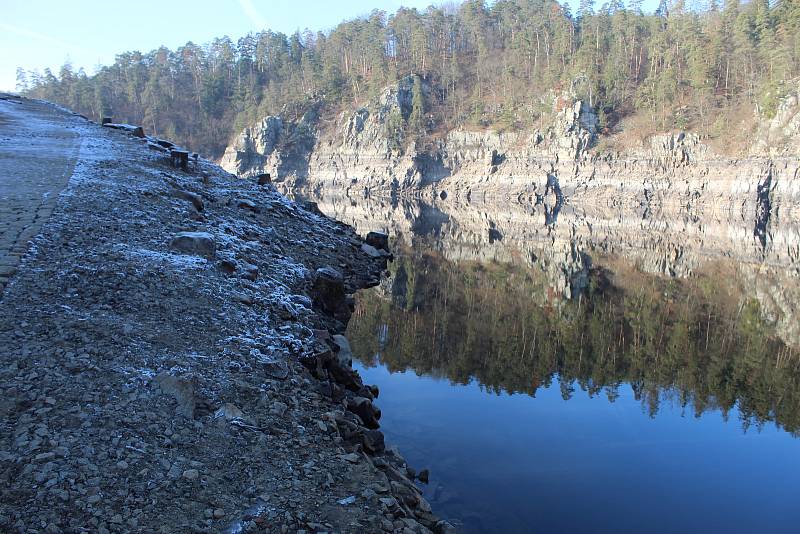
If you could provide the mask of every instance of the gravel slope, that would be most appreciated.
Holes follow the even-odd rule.
[[[383,449],[382,435],[366,429],[375,391],[364,387],[343,361],[346,351],[330,336],[343,332],[349,313],[327,307],[316,284],[318,267],[331,266],[343,272],[345,293],[377,283],[386,258],[369,256],[351,229],[286,200],[270,187],[239,180],[206,161],[192,163],[188,172],[174,170],[163,152],[126,132],[104,128],[48,104],[26,101],[24,113],[45,130],[66,129],[64,159],[49,186],[55,188],[67,168],[72,173],[48,221],[34,239],[0,300],[0,530],[7,532],[215,532],[219,531],[320,532],[430,531],[446,531],[407,477],[403,460],[396,452]],[[41,173],[27,165],[52,147],[45,141],[30,158],[23,156],[10,172],[21,183]],[[8,153],[27,143],[4,129],[1,149],[9,169]],[[173,238],[186,231],[190,246]]]

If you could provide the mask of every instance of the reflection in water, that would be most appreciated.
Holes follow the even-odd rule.
[[[650,414],[655,415],[664,397],[698,413],[720,409],[724,415],[736,407],[745,426],[773,421],[793,434],[800,431],[800,360],[797,353],[779,341],[761,317],[757,301],[750,299],[741,306],[724,268],[682,282],[618,270],[615,275],[603,267],[590,270],[587,290],[579,298],[561,303],[548,289],[546,278],[532,270],[515,264],[446,261],[433,252],[401,250],[390,268],[392,275],[381,288],[360,298],[348,333],[368,366],[376,353],[390,371],[412,369],[418,373],[445,377],[460,385],[475,380],[489,391],[535,395],[540,387],[549,387],[557,378],[563,399],[569,399],[577,386],[591,395],[603,395],[613,402],[621,384],[628,384]]]
[[[394,237],[391,276],[378,287],[359,295],[348,333],[365,380],[381,386],[382,428],[414,466],[433,469],[426,493],[437,512],[462,523],[465,532],[700,531],[739,532],[792,532],[800,518],[794,498],[800,488],[800,360],[797,322],[799,241],[792,226],[753,237],[753,228],[740,221],[617,213],[608,209],[580,211],[553,194],[535,205],[461,206],[443,202],[317,199],[321,209],[361,230],[388,230]]]

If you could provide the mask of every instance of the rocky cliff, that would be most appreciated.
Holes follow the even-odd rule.
[[[557,191],[568,202],[647,208],[651,210],[679,208],[702,213],[736,213],[750,220],[760,219],[762,227],[779,212],[788,217],[800,198],[800,93],[791,91],[781,102],[773,120],[764,123],[754,140],[751,156],[743,159],[714,155],[695,133],[678,132],[655,135],[621,153],[598,149],[598,119],[591,107],[569,94],[555,95],[547,125],[537,129],[512,132],[458,129],[422,137],[410,134],[406,125],[411,111],[413,84],[409,78],[387,88],[364,107],[340,114],[334,125],[322,129],[317,119],[319,104],[295,123],[271,116],[241,133],[227,149],[221,163],[228,171],[245,177],[268,171],[286,189],[394,192],[418,195],[452,195],[467,199],[478,197],[517,198],[535,201]]]
[[[715,155],[698,135],[688,132],[671,132],[652,136],[620,153],[598,149],[598,119],[591,107],[567,94],[554,96],[550,123],[536,130],[515,132],[452,130],[424,143],[398,134],[391,126],[392,118],[408,119],[414,86],[407,80],[389,88],[363,108],[340,115],[334,128],[315,129],[313,146],[299,160],[287,150],[253,167],[252,140],[270,136],[263,127],[244,131],[224,155],[223,166],[242,177],[271,171],[283,189],[363,198],[367,195],[417,196],[448,205],[448,210],[407,206],[405,212],[423,211],[400,224],[395,216],[383,227],[395,232],[446,221],[448,230],[462,237],[442,242],[447,253],[462,258],[476,256],[529,257],[551,276],[553,292],[567,297],[580,287],[593,255],[620,252],[646,271],[682,277],[715,259],[732,258],[743,264],[742,272],[766,316],[774,319],[785,338],[800,344],[800,332],[795,325],[798,269],[800,234],[795,223],[800,217],[800,85],[782,100],[773,119],[762,123],[747,159]],[[325,211],[358,227],[372,226],[389,215],[387,204],[360,221],[347,215],[349,200]],[[463,233],[467,219],[476,230],[467,233],[500,245],[478,246],[479,240]],[[451,206],[470,206],[458,210],[460,223],[452,223]],[[530,223],[538,218],[543,224],[535,228]]]

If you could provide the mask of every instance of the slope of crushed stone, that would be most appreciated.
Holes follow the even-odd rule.
[[[347,227],[290,202],[271,188],[239,180],[202,159],[185,172],[172,168],[164,154],[131,135],[73,117],[82,141],[74,172],[51,216],[7,287],[0,304],[0,532],[323,532],[430,531],[399,508],[394,498],[414,485],[391,477],[403,460],[390,450],[377,459],[344,442],[336,424],[346,415],[346,400],[332,401],[329,391],[297,361],[314,350],[314,331],[342,332],[344,324],[316,310],[309,295],[315,269],[330,265],[344,273],[348,293],[375,283],[383,266],[360,250],[362,241]],[[212,258],[182,253],[170,248],[170,241],[179,231],[210,233],[217,249]],[[407,498],[428,513],[427,502]]]

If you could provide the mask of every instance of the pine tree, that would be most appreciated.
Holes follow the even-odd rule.
[[[28,91],[29,87],[28,78],[26,72],[20,66],[16,70],[16,91],[23,93]]]
[[[412,108],[409,120],[409,124],[412,129],[417,132],[424,132],[425,128],[425,100],[423,86],[421,77],[415,74],[412,89]]]

